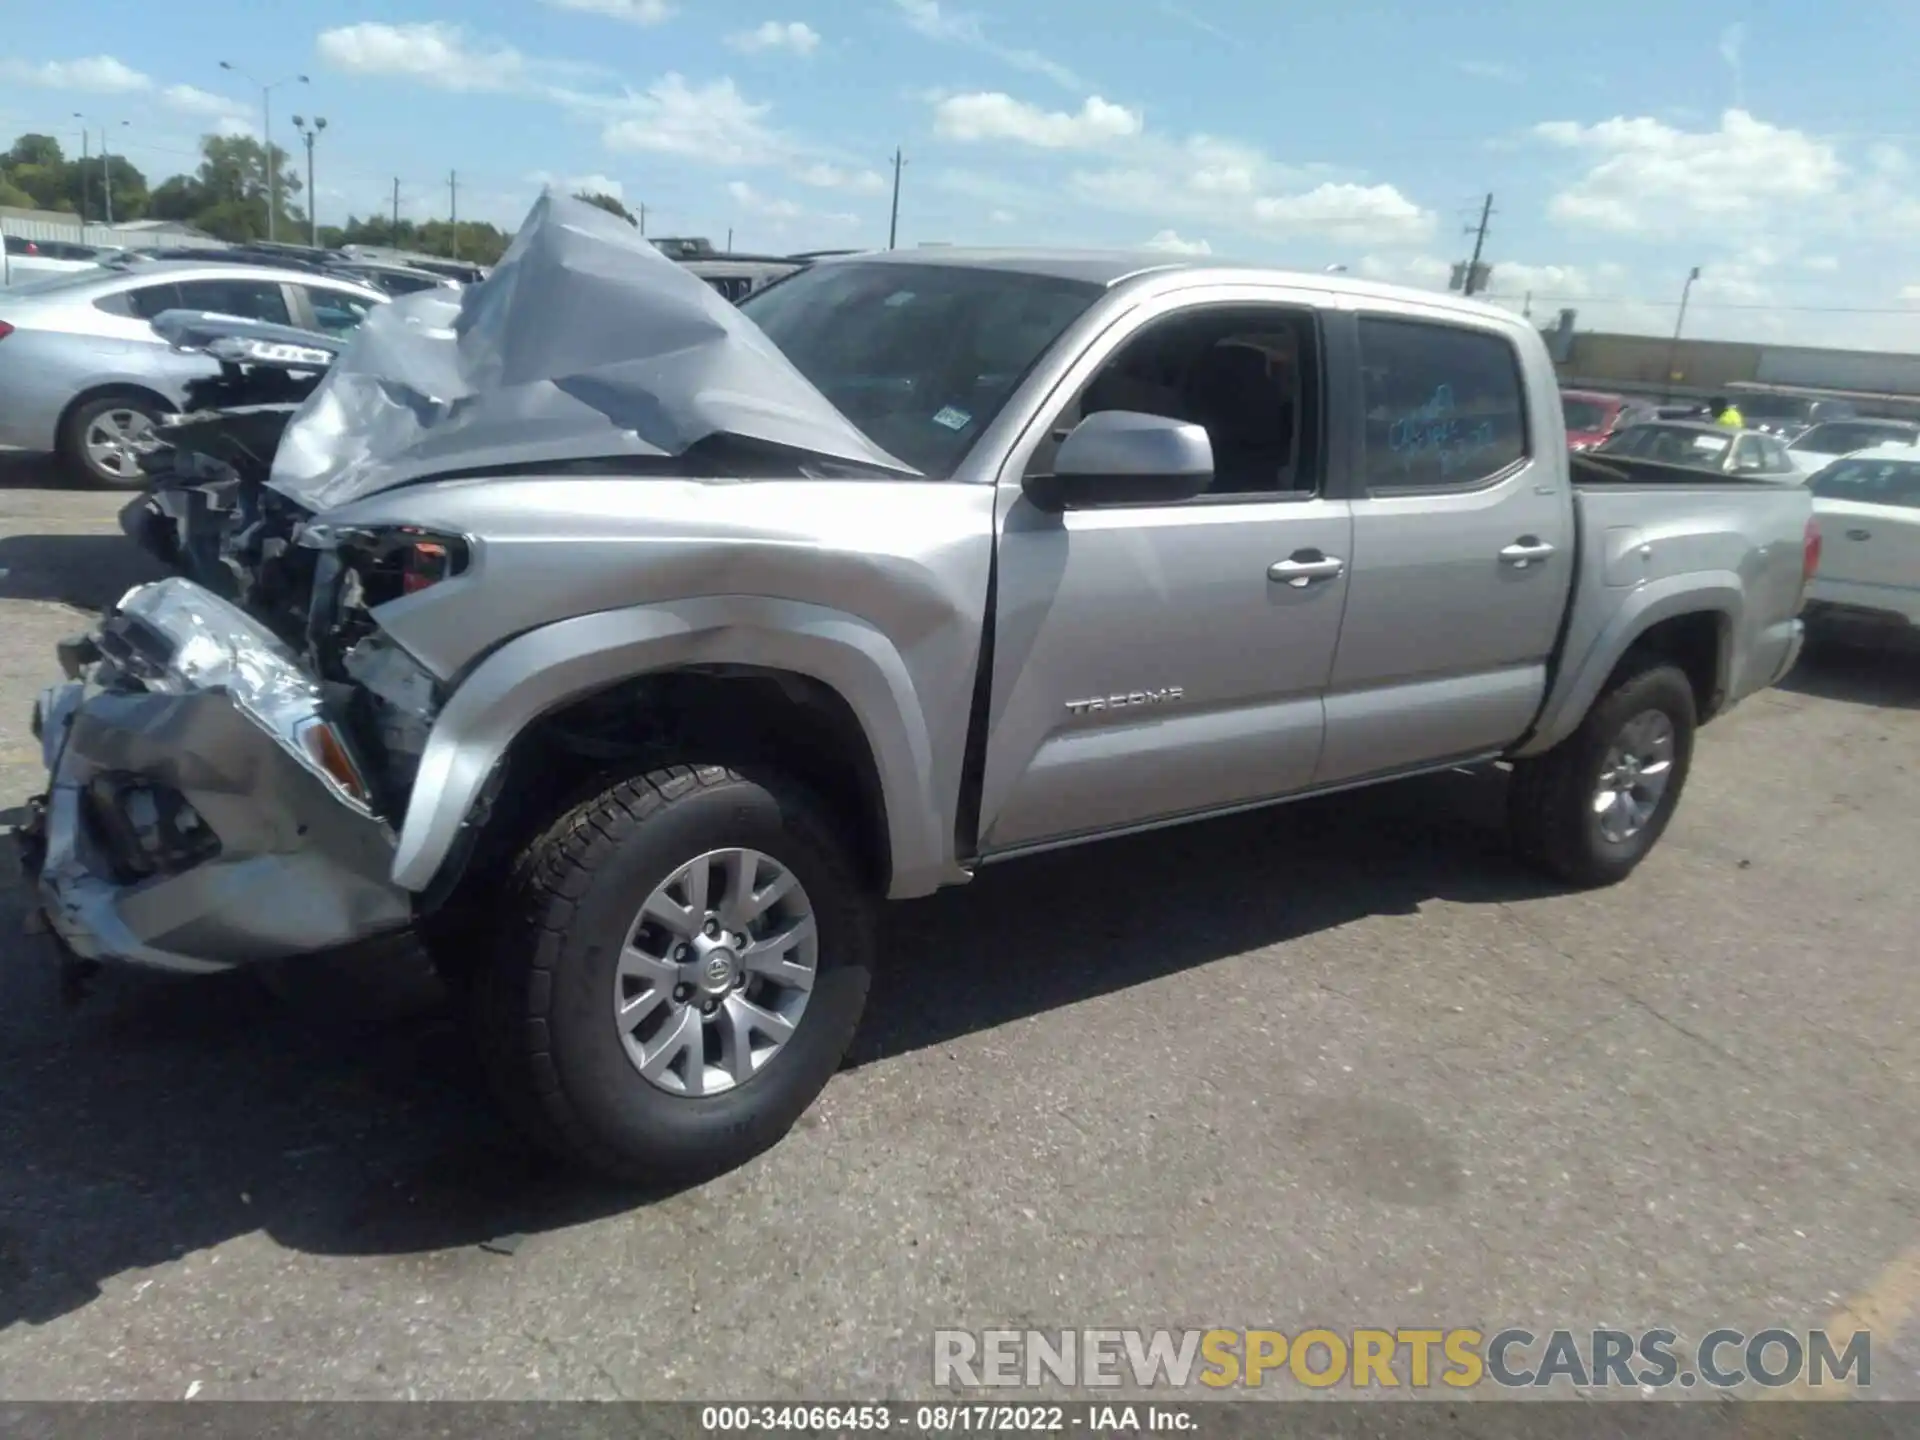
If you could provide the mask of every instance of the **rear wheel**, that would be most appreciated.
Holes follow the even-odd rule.
[[[1689,771],[1697,721],[1692,684],[1678,667],[1651,659],[1623,669],[1571,737],[1543,755],[1515,763],[1509,795],[1509,823],[1517,848],[1529,862],[1557,878],[1582,887],[1608,886],[1625,878],[1654,847],[1673,815]]]
[[[152,399],[129,393],[101,396],[80,404],[66,419],[57,438],[57,458],[64,473],[76,484],[103,489],[142,489],[147,477],[138,462],[158,441],[157,423],[164,409]]]
[[[619,1180],[687,1180],[709,1177],[742,1163],[779,1140],[823,1090],[852,1040],[865,1004],[873,963],[872,902],[845,845],[804,796],[777,781],[757,781],[718,767],[672,767],[615,783],[568,813],[523,851],[509,896],[509,921],[473,992],[483,1057],[505,1107],[537,1141],[572,1162]]]

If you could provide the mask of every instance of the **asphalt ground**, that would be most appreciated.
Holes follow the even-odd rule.
[[[1450,775],[1032,860],[890,914],[885,972],[854,1056],[798,1130],[766,1157],[713,1184],[676,1194],[613,1193],[552,1171],[502,1130],[481,1098],[460,1028],[444,1011],[395,1020],[355,1003],[274,1000],[246,975],[189,981],[110,973],[77,1005],[64,1000],[46,940],[21,933],[27,892],[0,856],[0,1398],[860,1398],[927,1395],[935,1328],[1478,1326],[1672,1328],[1692,1344],[1712,1328],[1870,1326],[1876,1394],[1920,1396],[1920,883],[1920,661],[1896,654],[1816,650],[1784,688],[1754,698],[1705,731],[1682,809],[1659,850],[1627,884],[1600,893],[1555,893],[1512,862],[1499,831],[1499,777]],[[60,489],[30,458],[0,455],[0,816],[10,821],[41,780],[28,705],[55,673],[51,647],[148,571],[117,531],[117,498]]]

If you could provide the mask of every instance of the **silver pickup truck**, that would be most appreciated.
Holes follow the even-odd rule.
[[[1516,851],[1571,885],[1606,885],[1629,875],[1668,825],[1686,780],[1697,727],[1789,670],[1819,542],[1803,488],[1570,460],[1550,358],[1527,322],[1486,305],[1334,277],[1130,257],[941,251],[830,258],[733,307],[590,207],[546,197],[487,283],[383,306],[295,418],[230,550],[249,581],[229,600],[176,577],[130,591],[96,631],[62,647],[69,679],[38,702],[50,787],[24,837],[49,926],[72,955],[192,971],[274,961],[416,933],[474,1007],[484,1055],[510,1112],[560,1154],[611,1175],[712,1174],[775,1142],[827,1084],[856,1030],[876,962],[876,904],[963,883],[982,864],[1465,763],[1508,762]]]

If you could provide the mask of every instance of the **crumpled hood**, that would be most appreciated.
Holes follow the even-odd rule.
[[[753,322],[704,282],[658,252],[634,226],[596,207],[548,190],[535,204],[506,254],[486,280],[458,291],[430,289],[378,306],[285,430],[268,483],[312,512],[436,474],[620,456],[668,457],[722,433],[907,475],[918,472],[873,443],[808,382]]]

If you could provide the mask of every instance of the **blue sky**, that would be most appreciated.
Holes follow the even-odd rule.
[[[884,244],[894,146],[905,149],[900,241],[1185,248],[1437,286],[1472,244],[1463,232],[1490,189],[1493,296],[1545,319],[1570,304],[1584,327],[1668,332],[1688,268],[1704,268],[1687,317],[1688,334],[1920,350],[1920,89],[1911,84],[1920,6],[1852,0],[1759,4],[1302,5],[1265,0],[623,0],[398,0],[292,8],[217,0],[70,0],[13,8],[0,61],[0,132],[50,130],[77,151],[82,110],[155,180],[192,162],[197,134],[259,127],[258,91],[217,64],[226,58],[262,82],[304,72],[311,82],[274,91],[274,139],[292,149],[292,113],[327,116],[317,167],[321,220],[388,206],[397,176],[406,215],[446,214],[449,170],[459,172],[461,214],[515,223],[545,180],[605,188],[646,209],[649,234],[700,234],[755,250]]]

